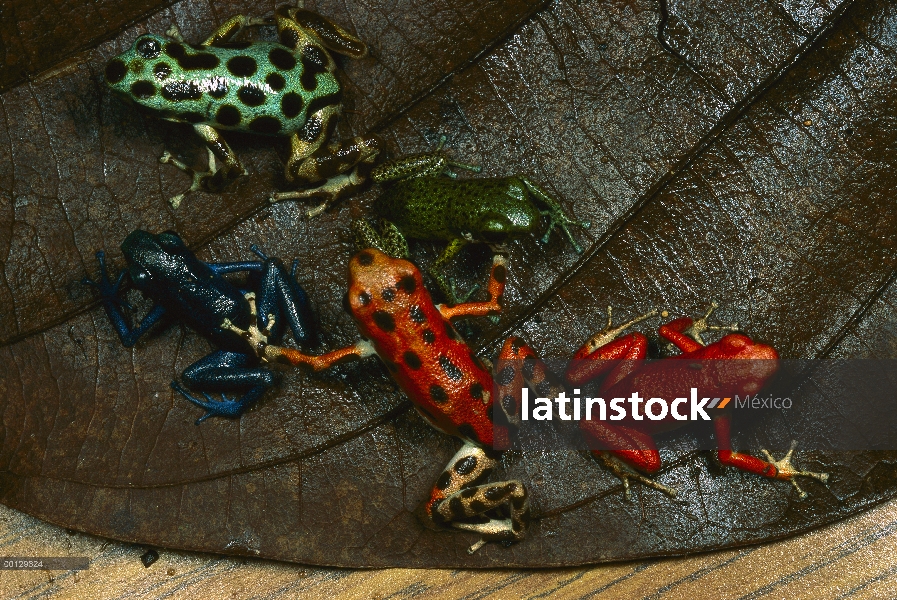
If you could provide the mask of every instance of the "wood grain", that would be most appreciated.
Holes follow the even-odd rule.
[[[365,599],[456,598],[478,599],[535,598],[568,599],[617,598],[675,599],[732,598],[897,598],[897,559],[892,550],[897,541],[897,501],[891,501],[839,524],[772,544],[674,559],[611,564],[596,567],[553,570],[451,570],[397,569],[367,570],[333,569],[161,550],[157,562],[145,569],[139,558],[146,548],[67,531],[0,505],[0,556],[89,556],[92,564],[87,571],[0,571],[0,599],[134,598],[253,598],[260,599],[340,597]]]

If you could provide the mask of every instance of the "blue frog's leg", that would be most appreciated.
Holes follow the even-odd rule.
[[[284,331],[284,323],[288,323],[297,342],[306,346],[314,346],[317,342],[317,333],[308,298],[305,292],[299,285],[295,278],[297,262],[295,260],[289,273],[279,259],[266,257],[257,247],[252,246],[252,251],[265,259],[265,266],[257,295],[259,322],[260,327],[270,327],[269,343],[278,343]],[[269,313],[275,316],[273,326],[267,322]]]
[[[317,344],[317,332],[307,295],[295,278],[297,261],[293,261],[293,266],[289,274],[280,259],[266,256],[257,246],[253,245],[250,249],[263,260],[228,263],[207,263],[209,267],[219,275],[237,272],[248,272],[262,274],[258,285],[257,296],[259,320],[258,324],[261,328],[269,330],[269,339],[271,343],[279,343],[285,329],[285,323],[289,324],[296,341],[304,345],[313,346]],[[273,325],[268,323],[268,314],[275,316]]]
[[[192,403],[206,410],[206,414],[196,421],[197,425],[211,416],[220,416],[230,418],[237,418],[259,399],[267,389],[275,384],[278,378],[275,372],[260,366],[251,366],[255,360],[254,356],[235,352],[217,351],[193,363],[181,374],[188,389],[200,392],[207,399],[204,401],[194,397],[177,382],[173,381],[170,386]],[[237,392],[247,390],[239,400],[232,400],[224,396],[224,392]],[[208,395],[209,391],[222,393],[222,401],[216,401]]]
[[[206,263],[216,274],[220,275],[238,272],[263,272],[265,267],[265,263],[258,261],[242,261],[244,262],[222,263]]]
[[[132,347],[142,335],[158,322],[165,313],[164,307],[160,305],[154,305],[150,311],[142,320],[138,327],[133,329],[129,326],[128,321],[122,309],[124,302],[118,295],[123,279],[127,272],[122,270],[113,285],[108,275],[104,251],[98,251],[96,255],[100,268],[100,280],[96,281],[86,278],[81,283],[95,287],[98,291],[102,300],[104,309],[110,321],[117,333],[124,347]]]

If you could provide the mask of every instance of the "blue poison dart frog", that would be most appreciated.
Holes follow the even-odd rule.
[[[252,251],[260,257],[260,261],[213,264],[200,261],[174,231],[155,235],[136,229],[125,238],[121,248],[128,265],[113,283],[108,276],[103,251],[97,252],[101,275],[99,281],[83,280],[98,289],[106,313],[124,345],[131,348],[140,337],[164,316],[185,324],[205,337],[219,349],[189,366],[181,375],[188,389],[202,393],[206,401],[195,398],[175,380],[171,386],[189,401],[207,411],[197,420],[197,424],[211,416],[238,417],[277,382],[277,373],[262,365],[258,357],[265,345],[280,342],[288,324],[297,342],[308,346],[316,344],[316,330],[306,295],[294,278],[296,262],[290,274],[279,259],[267,257],[253,245]],[[119,293],[125,275],[154,305],[136,328],[130,328]],[[255,292],[240,289],[221,275],[248,271]],[[231,400],[224,396],[225,392],[245,392],[239,400]],[[208,395],[209,391],[222,393],[223,400],[217,402]]]
[[[112,59],[105,68],[105,81],[114,92],[164,119],[191,124],[209,148],[208,171],[195,171],[166,152],[159,160],[173,164],[193,177],[190,189],[169,199],[175,209],[187,193],[198,190],[217,192],[246,171],[219,132],[224,129],[290,138],[291,151],[285,169],[286,180],[302,185],[321,184],[295,193],[291,197],[322,197],[325,203],[309,212],[314,215],[324,210],[329,203],[360,188],[380,151],[381,142],[374,136],[362,136],[336,143],[327,143],[341,111],[341,87],[334,74],[337,67],[330,51],[357,59],[367,55],[365,43],[319,14],[300,8],[280,6],[272,19],[279,33],[279,42],[241,42],[232,40],[244,27],[273,24],[270,20],[236,15],[229,19],[200,44],[187,44],[173,26],[166,35],[142,34],[129,49]]]
[[[568,225],[578,225],[588,229],[590,223],[573,220],[565,214],[559,204],[546,191],[523,175],[498,178],[457,179],[452,167],[479,172],[479,167],[451,160],[442,149],[447,138],[442,137],[435,152],[410,156],[381,164],[371,172],[372,181],[383,184],[385,190],[373,206],[379,216],[393,222],[406,237],[418,239],[447,241],[448,245],[428,271],[450,302],[457,303],[453,287],[443,272],[466,244],[477,241],[496,244],[534,232],[539,228],[544,215],[548,220],[548,227],[541,241],[546,244],[555,227],[563,232],[577,253],[583,251],[570,232]]]
[[[438,430],[461,440],[463,444],[435,483],[422,507],[422,520],[429,526],[475,532],[482,538],[468,549],[472,554],[488,542],[513,543],[525,538],[529,512],[528,492],[523,483],[516,480],[486,482],[490,473],[498,464],[500,453],[509,448],[512,432],[518,428],[522,386],[526,385],[543,393],[559,393],[563,384],[549,373],[541,361],[530,361],[531,369],[518,367],[522,360],[536,355],[521,338],[511,337],[504,343],[494,368],[487,367],[460,336],[451,321],[456,318],[498,314],[506,277],[506,260],[496,254],[487,288],[488,300],[451,306],[434,304],[417,267],[402,257],[408,248],[398,231],[387,224],[379,236],[365,221],[356,221],[354,226],[361,250],[350,260],[347,304],[364,340],[353,345],[318,356],[271,345],[261,348],[265,360],[304,366],[318,372],[346,361],[377,355],[426,422]]]

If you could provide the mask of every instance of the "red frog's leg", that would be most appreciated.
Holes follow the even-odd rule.
[[[828,480],[828,474],[797,470],[790,461],[797,442],[792,442],[789,452],[777,462],[768,451],[762,450],[769,460],[764,460],[748,454],[733,451],[731,441],[731,410],[726,410],[721,414],[714,417],[713,421],[717,443],[717,457],[721,464],[766,477],[790,481],[802,499],[808,494],[801,489],[795,480],[795,476],[812,477],[824,483]],[[701,338],[702,333],[709,330],[728,331],[738,331],[737,324],[726,326],[711,326],[706,321],[719,304],[714,301],[702,319],[680,318],[660,327],[658,333],[684,352],[695,352],[707,346]]]
[[[605,328],[591,337],[574,355],[565,375],[567,382],[575,386],[582,385],[609,371],[602,384],[602,389],[608,389],[639,368],[647,353],[647,338],[640,333],[633,333],[619,338],[621,333],[633,325],[656,315],[667,316],[666,312],[659,313],[653,310],[616,327],[612,323],[612,307],[608,306],[608,321]]]
[[[608,389],[638,369],[642,360],[646,358],[648,341],[645,336],[637,332],[621,337],[621,333],[633,325],[658,314],[666,317],[666,312],[651,311],[617,327],[612,325],[612,309],[608,306],[608,322],[606,327],[591,338],[576,352],[564,377],[570,386],[582,386],[609,371],[602,384],[602,390]],[[659,453],[651,436],[635,429],[598,420],[582,420],[580,424],[580,429],[592,450],[593,455],[623,482],[626,498],[631,498],[630,479],[635,480],[672,496],[676,496],[676,490],[663,485],[635,470],[651,473],[657,472],[661,465]]]
[[[482,302],[468,302],[452,306],[437,304],[438,309],[444,318],[450,320],[458,317],[491,316],[499,314],[501,310],[501,302],[507,275],[507,260],[503,256],[496,254],[494,258],[487,290],[489,300]]]
[[[659,334],[668,340],[684,353],[696,351],[706,346],[701,336],[706,331],[739,331],[738,323],[724,326],[714,326],[708,324],[708,319],[715,309],[719,306],[716,302],[712,302],[704,316],[697,320],[687,317],[680,318],[663,325],[659,329]]]

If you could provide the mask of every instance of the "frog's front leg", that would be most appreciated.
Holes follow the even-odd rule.
[[[211,416],[220,416],[230,418],[238,418],[263,395],[265,391],[276,383],[278,378],[275,372],[263,367],[252,366],[255,356],[235,352],[217,351],[193,363],[181,374],[186,385],[191,390],[200,392],[207,399],[203,401],[193,396],[176,381],[172,381],[171,387],[192,403],[206,410],[205,414],[196,421],[197,425]],[[225,398],[223,393],[247,390],[239,400],[232,400]],[[215,401],[207,394],[211,392],[222,392],[222,401]]]
[[[470,241],[463,238],[456,238],[451,240],[445,249],[428,269],[429,274],[437,284],[445,297],[450,304],[457,304],[466,300],[466,298],[459,298],[454,288],[453,284],[447,277],[444,272],[446,267],[453,261],[458,254]],[[467,296],[476,291],[476,286]]]
[[[487,288],[489,299],[484,302],[467,302],[455,305],[437,305],[438,310],[445,318],[450,320],[457,317],[466,316],[494,316],[500,314],[503,294],[507,276],[507,260],[504,256],[496,254],[493,258],[493,263]]]
[[[326,353],[322,355],[310,355],[294,349],[271,345],[265,346],[262,358],[267,361],[274,362],[309,368],[314,371],[321,371],[349,361],[366,358],[375,354],[373,346],[367,340],[362,340],[353,345]]]
[[[172,208],[178,208],[185,196],[190,193],[201,189],[210,192],[219,192],[229,183],[245,173],[244,168],[237,157],[226,142],[214,128],[201,123],[194,125],[194,130],[207,143],[209,155],[207,171],[196,171],[174,157],[167,150],[159,159],[161,163],[170,163],[192,177],[192,185],[184,192],[176,195],[169,199]],[[223,162],[221,168],[216,168],[216,157]]]
[[[286,176],[289,181],[306,185],[321,182],[325,182],[317,187],[289,192],[273,193],[268,199],[273,202],[289,199],[322,198],[324,202],[308,211],[308,217],[317,216],[338,200],[356,192],[366,183],[368,176],[380,153],[382,142],[376,135],[360,136],[333,144],[316,146],[315,141],[309,142],[302,137],[310,134],[306,130],[291,137],[291,155],[286,167]],[[325,108],[316,119],[335,118]],[[322,134],[321,142],[327,136]]]
[[[139,338],[164,316],[165,309],[161,304],[154,305],[150,311],[141,321],[140,325],[135,328],[131,328],[122,309],[124,302],[119,296],[120,287],[127,271],[122,271],[113,285],[108,275],[104,251],[98,251],[95,255],[99,263],[101,275],[99,281],[94,281],[88,278],[83,279],[81,283],[94,287],[98,290],[106,314],[117,333],[123,345],[130,348],[135,345]]]
[[[529,180],[526,176],[518,175],[516,178],[536,200],[547,208],[541,213],[549,218],[549,225],[547,230],[541,241],[547,243],[551,233],[555,227],[560,228],[572,245],[577,253],[582,253],[582,248],[573,237],[569,229],[568,225],[578,225],[587,229],[590,227],[590,223],[585,221],[579,221],[572,219],[565,214],[556,200],[549,195],[546,191],[536,184]]]
[[[710,316],[718,307],[718,303],[713,301],[702,318],[696,320],[689,317],[682,317],[661,326],[658,331],[660,335],[666,339],[682,352],[693,352],[707,345],[702,338],[702,334],[707,331],[739,331],[738,323],[729,325],[717,326],[709,325],[708,320]]]
[[[473,553],[488,542],[517,542],[525,537],[529,507],[527,491],[521,481],[513,480],[476,485],[472,484],[486,478],[496,466],[497,460],[482,448],[470,442],[466,442],[450,461],[432,489],[430,498],[423,508],[429,522],[439,527],[446,527],[475,532],[483,538],[468,549],[468,553]],[[506,514],[505,519],[486,515],[500,510]]]

